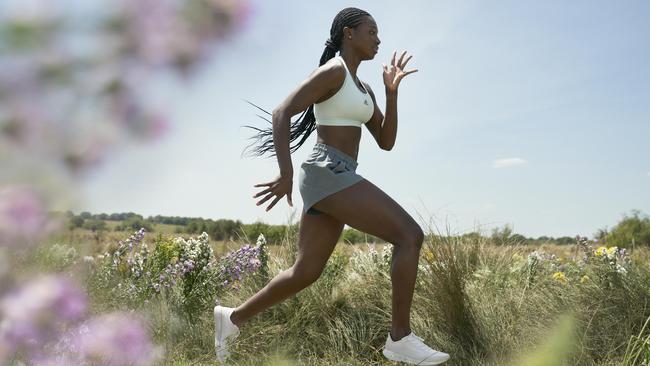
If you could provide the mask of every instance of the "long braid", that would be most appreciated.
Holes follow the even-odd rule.
[[[360,24],[365,16],[371,15],[363,10],[351,6],[340,11],[334,19],[330,31],[330,37],[325,43],[325,49],[320,59],[319,67],[325,64],[327,61],[336,56],[336,52],[340,50],[342,44],[343,32],[344,27],[354,28]],[[297,120],[290,123],[289,139],[290,145],[290,154],[296,151],[305,141],[310,135],[316,127],[313,109],[313,104],[308,109],[302,112]],[[247,147],[255,145],[251,155],[256,156],[263,156],[266,152],[271,153],[271,156],[275,156],[275,148],[273,140],[273,133],[272,120],[267,117],[258,114],[257,116],[263,119],[269,123],[271,127],[263,129],[248,125],[242,126],[256,130],[258,132],[250,138],[256,140]],[[273,114],[250,102],[246,101],[269,116]],[[304,136],[295,144],[292,147],[290,143],[296,140],[302,135]]]

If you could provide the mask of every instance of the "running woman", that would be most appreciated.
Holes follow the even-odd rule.
[[[280,273],[261,290],[236,308],[218,306],[214,307],[216,355],[219,360],[225,360],[229,355],[228,344],[237,337],[240,328],[255,315],[304,289],[319,278],[340,237],[345,224],[393,244],[391,273],[392,285],[392,324],[382,352],[387,359],[420,365],[438,365],[449,359],[449,355],[429,347],[410,328],[410,311],[416,279],[420,250],[425,236],[421,227],[400,205],[375,185],[355,172],[362,125],[369,130],[380,149],[390,151],[396,141],[398,88],[402,78],[418,70],[404,70],[411,57],[404,51],[398,58],[396,50],[389,65],[383,64],[383,78],[386,96],[385,115],[381,112],[371,87],[356,76],[360,62],[374,59],[380,43],[377,24],[370,14],[360,9],[351,7],[341,10],[335,17],[318,67],[272,111],[272,128],[264,130],[252,127],[259,132],[256,136],[261,142],[255,151],[259,155],[269,152],[277,157],[280,173],[273,181],[254,185],[262,188],[253,198],[261,197],[256,205],[272,200],[265,210],[269,210],[284,196],[291,207],[294,169],[289,155],[302,145],[313,130],[317,130],[317,142],[299,170],[299,190],[304,203],[299,227],[298,256],[292,267]],[[296,122],[291,123],[291,117],[303,113]],[[289,143],[301,138],[293,147]]]

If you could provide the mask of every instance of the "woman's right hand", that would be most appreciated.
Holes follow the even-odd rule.
[[[276,179],[270,182],[257,184],[253,187],[269,187],[254,195],[253,198],[256,198],[260,196],[267,195],[257,202],[257,206],[262,204],[274,196],[276,197],[266,209],[268,211],[285,195],[287,195],[287,200],[290,206],[293,207],[291,195],[292,191],[293,177],[279,175]]]

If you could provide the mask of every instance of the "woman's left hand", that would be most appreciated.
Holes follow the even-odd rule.
[[[419,71],[415,69],[407,71],[404,71],[404,68],[409,60],[412,58],[412,55],[404,60],[404,56],[406,55],[406,50],[402,53],[398,61],[396,62],[396,51],[394,51],[390,67],[384,64],[383,65],[383,71],[384,83],[387,91],[392,92],[396,92],[400,82],[406,75]]]

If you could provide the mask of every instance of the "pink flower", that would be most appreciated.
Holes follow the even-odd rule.
[[[33,190],[26,187],[18,186],[9,186],[0,189],[0,246],[6,245],[19,246],[24,241],[36,240],[42,238],[48,225],[48,219],[46,209],[42,198]]]
[[[126,365],[150,365],[161,359],[163,355],[162,348],[152,343],[144,322],[135,314],[124,312],[116,312],[99,316],[90,320],[83,325],[85,332],[76,332],[79,336],[71,341],[72,347],[87,359],[98,360],[104,360],[102,364],[115,366]]]
[[[10,292],[0,300],[0,348],[5,347],[11,351],[22,347],[29,349],[37,348],[55,336],[59,327],[68,323],[79,320],[85,313],[87,300],[84,292],[66,277],[49,275],[40,275],[15,290]]]

